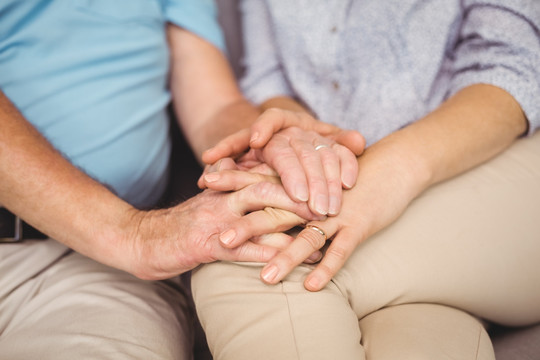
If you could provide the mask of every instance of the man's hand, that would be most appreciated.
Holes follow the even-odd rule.
[[[260,231],[250,231],[251,237],[268,233],[284,231],[299,224],[305,223],[306,219],[322,219],[310,212],[305,203],[298,203],[290,200],[277,179],[268,181],[271,177],[251,173],[251,179],[238,187],[238,191],[230,192],[222,192],[207,190],[181,204],[169,209],[137,213],[133,218],[133,230],[123,243],[123,248],[128,249],[123,255],[131,258],[126,270],[143,279],[159,279],[171,277],[191,269],[203,263],[209,263],[217,260],[267,262],[289,243],[289,237],[277,236],[273,241],[271,236],[260,237],[257,241],[248,240],[234,249],[223,246],[222,241],[226,241],[230,235],[237,236],[230,232],[224,233],[230,223],[239,222],[249,227],[253,224],[259,224]]]

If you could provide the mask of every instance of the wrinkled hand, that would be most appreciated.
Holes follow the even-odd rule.
[[[248,153],[239,158],[240,162],[266,163],[280,176],[285,190],[294,200],[303,202],[308,201],[311,210],[321,215],[336,215],[341,208],[342,187],[349,188],[354,185],[358,173],[356,157],[362,153],[365,143],[363,138],[357,131],[346,131],[316,120],[307,114],[274,109],[265,112],[253,126],[230,136],[203,154],[203,160],[212,164],[222,158],[237,155],[251,147]]]
[[[267,233],[283,231],[298,224],[305,223],[306,219],[322,219],[310,211],[305,203],[291,201],[277,178],[254,174],[249,182],[237,186],[238,191],[226,192],[207,190],[181,204],[169,209],[163,209],[136,213],[133,218],[136,225],[131,235],[124,243],[126,250],[125,255],[129,262],[128,271],[143,279],[161,279],[171,277],[191,269],[201,264],[218,260],[266,262],[291,241],[288,237],[278,236],[274,242],[270,236],[259,237],[257,241],[247,241],[233,249],[223,246],[219,239],[220,235],[228,228],[229,224],[235,222],[249,226],[253,223],[264,224],[264,232],[253,231],[250,238]],[[282,220],[286,212],[286,221]],[[223,241],[227,238],[221,235]]]
[[[384,145],[366,150],[366,154],[359,158],[359,165],[362,169],[355,188],[344,191],[342,211],[336,217],[329,217],[322,221],[311,221],[286,248],[271,259],[261,272],[261,278],[266,283],[275,284],[285,278],[293,269],[316,251],[327,248],[321,261],[305,279],[304,286],[311,291],[317,291],[323,288],[339,270],[360,243],[395,220],[422,189],[416,182],[414,167],[410,166],[405,159],[394,156],[400,152],[385,151]],[[238,221],[230,224],[229,228],[238,235],[224,246],[234,248],[242,244],[251,237],[251,232],[258,233],[257,224],[250,224],[251,229]],[[221,182],[220,187],[224,189],[239,180],[228,179],[235,172],[227,171],[214,184]]]

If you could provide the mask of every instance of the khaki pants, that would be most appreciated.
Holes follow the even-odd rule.
[[[259,280],[260,264],[213,263],[199,268],[194,275],[192,284],[197,310],[215,359],[241,360],[246,359],[374,359],[494,359],[493,349],[487,333],[478,318],[509,325],[523,325],[540,321],[540,132],[530,138],[520,140],[499,157],[460,176],[435,186],[416,199],[396,222],[358,247],[346,265],[323,291],[311,293],[304,289],[302,283],[311,266],[302,265],[277,286],[267,286]]]
[[[193,321],[185,294],[177,284],[161,282],[150,282],[139,280],[128,274],[105,266],[73,252],[53,240],[25,242],[21,244],[0,244],[0,360],[56,359],[112,359],[192,359]]]

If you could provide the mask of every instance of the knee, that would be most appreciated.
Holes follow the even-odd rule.
[[[401,358],[406,360],[437,359],[444,353],[448,359],[467,359],[486,360],[495,359],[492,344],[486,331],[480,322],[469,314],[457,309],[437,304],[408,304],[394,306],[377,311],[365,317],[359,321],[362,337],[362,341],[368,358],[381,360]]]

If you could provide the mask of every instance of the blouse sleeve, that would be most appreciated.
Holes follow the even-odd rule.
[[[477,83],[483,83],[500,87],[512,95],[520,104],[529,122],[529,133],[533,133],[536,129],[540,128],[540,0],[464,0],[464,15],[459,38],[454,47],[452,77],[449,90],[451,95],[465,87]]]
[[[243,23],[244,45],[244,60],[245,72],[243,77],[240,82],[241,87],[246,97],[255,104],[259,104],[270,98],[278,96],[291,96],[293,93],[284,73],[279,57],[279,50],[276,45],[272,27],[270,13],[265,1],[261,0],[243,0],[241,4],[241,8]]]

